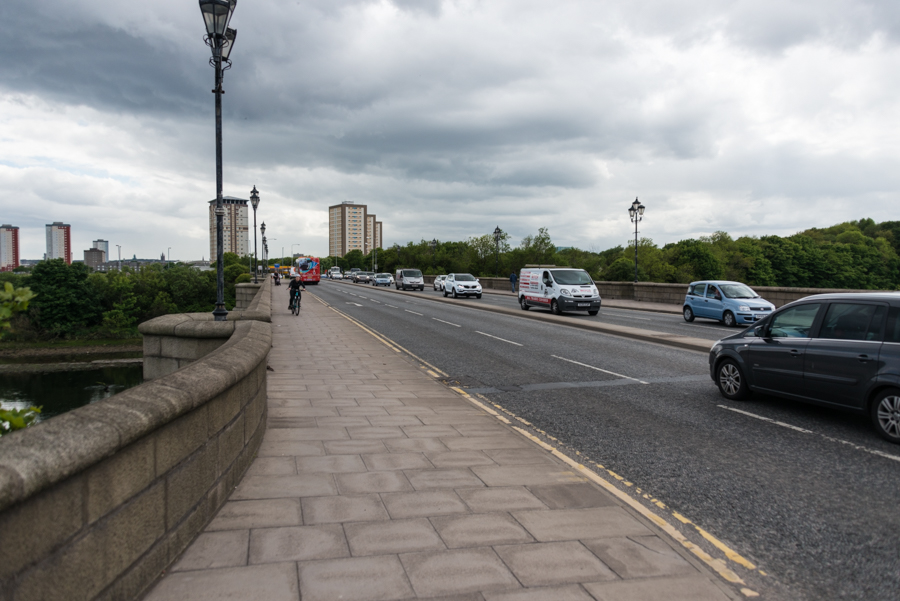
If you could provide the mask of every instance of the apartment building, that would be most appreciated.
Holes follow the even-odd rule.
[[[248,200],[233,197],[225,196],[222,201],[225,212],[223,220],[223,252],[232,252],[241,257],[250,253],[249,233],[249,217]],[[209,205],[210,257],[213,262],[216,258],[216,219],[215,212],[216,200],[210,200]]]
[[[19,251],[19,227],[7,224],[3,224],[0,228],[0,271],[11,271],[20,266]]]
[[[72,260],[71,239],[71,225],[60,222],[54,222],[45,226],[46,238],[46,249],[45,258],[47,260],[60,258],[64,259],[67,264],[71,264]]]
[[[106,263],[107,259],[107,253],[102,249],[94,247],[83,251],[84,255],[84,263],[92,269],[97,270],[101,264]]]
[[[99,239],[92,242],[92,248],[102,250],[107,258],[109,255],[109,242],[106,240]]]
[[[353,203],[352,201],[346,201],[340,204],[329,207],[329,256],[341,257],[353,250],[360,250],[363,254],[367,254],[374,248],[382,247],[382,240],[381,236],[382,224],[374,214],[368,214],[367,205]]]

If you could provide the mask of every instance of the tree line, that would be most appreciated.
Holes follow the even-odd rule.
[[[649,238],[639,239],[637,249],[638,281],[682,284],[704,279],[738,280],[753,286],[772,286],[855,289],[900,289],[900,221],[875,222],[871,219],[861,219],[823,228],[812,228],[790,236],[746,236],[735,239],[724,232],[658,246]],[[465,272],[481,277],[507,277],[528,264],[551,264],[585,269],[595,279],[603,281],[634,281],[634,242],[602,251],[557,247],[546,228],[540,228],[537,234],[526,236],[517,246],[512,246],[508,234],[503,234],[498,244],[490,234],[461,241],[408,242],[405,246],[377,250],[366,254],[354,249],[342,257],[322,258],[323,273],[334,264],[346,270],[354,267],[372,271],[377,260],[377,271],[392,272],[399,267],[418,268],[426,274]]]

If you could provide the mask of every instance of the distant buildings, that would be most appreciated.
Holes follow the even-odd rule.
[[[84,263],[93,270],[97,270],[101,264],[105,263],[107,259],[107,254],[104,250],[95,247],[90,249],[84,250]]]
[[[67,264],[71,264],[72,260],[71,241],[71,225],[60,222],[54,222],[45,226],[46,232],[46,250],[45,259],[53,259],[60,258],[64,259]]]
[[[0,271],[11,271],[20,266],[19,249],[19,227],[7,224],[3,224],[0,228]]]
[[[342,257],[347,253],[353,250],[359,250],[364,254],[368,254],[373,248],[382,248],[382,222],[376,220],[376,215],[367,213],[367,205],[356,204],[351,201],[346,201],[340,204],[329,207],[329,256]]]
[[[249,254],[250,247],[249,240],[248,202],[249,200],[226,196],[222,198],[225,211],[223,222],[223,252],[231,252],[241,256]],[[216,259],[216,236],[217,232],[215,211],[216,201],[212,199],[209,203],[210,253],[211,261]]]
[[[99,239],[92,242],[92,249],[98,249],[103,251],[108,258],[109,254],[109,242],[106,240]]]

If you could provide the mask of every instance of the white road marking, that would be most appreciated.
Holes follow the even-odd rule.
[[[869,448],[851,442],[821,434],[769,418],[741,410],[722,405],[718,405],[718,407],[732,411],[781,426],[789,428],[803,433],[816,434],[829,441],[849,446],[855,449],[881,457],[900,462],[900,456]]]
[[[518,346],[523,346],[525,345],[515,342],[511,341],[491,335],[483,332],[477,331],[476,332],[476,333],[489,337]]]
[[[394,308],[399,308],[397,307],[392,305],[386,304],[387,307]]]
[[[364,306],[358,303],[350,302],[345,303],[349,305],[354,305],[360,307]]]
[[[568,359],[554,355],[551,355],[552,357],[575,364],[598,371],[609,374],[619,377],[627,379],[636,381],[643,384],[649,384],[649,383],[633,377],[628,376],[607,370],[569,359]]]
[[[603,315],[607,315],[611,316],[627,318],[628,319],[632,319],[648,321],[652,321],[652,318],[646,318],[636,317],[629,315],[613,313],[606,312],[602,312]]]
[[[723,405],[718,405],[718,407],[764,421],[783,427],[785,427],[802,433],[813,434],[813,431],[798,427],[763,416]]]
[[[423,316],[423,314],[408,310],[405,309],[404,311],[411,313],[416,315]]]
[[[450,325],[456,327],[461,327],[460,325],[449,322],[436,318],[431,318],[434,320]]]
[[[381,304],[380,302],[373,299],[369,299],[374,303]]]

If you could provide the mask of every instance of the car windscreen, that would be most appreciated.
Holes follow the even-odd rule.
[[[720,284],[719,286],[726,297],[734,299],[746,299],[759,298],[759,295],[749,287],[743,284]]]
[[[589,275],[583,270],[570,269],[572,270],[555,270],[551,272],[554,279],[558,284],[565,285],[592,285],[593,283]]]
[[[458,274],[454,277],[456,281],[475,281],[476,278],[469,274]]]
[[[390,278],[390,275],[386,273],[380,273],[375,275],[376,279],[386,279]]]
[[[402,270],[401,274],[402,272],[403,277],[411,278],[411,277],[415,278],[419,277],[423,277],[421,271],[417,270]]]

